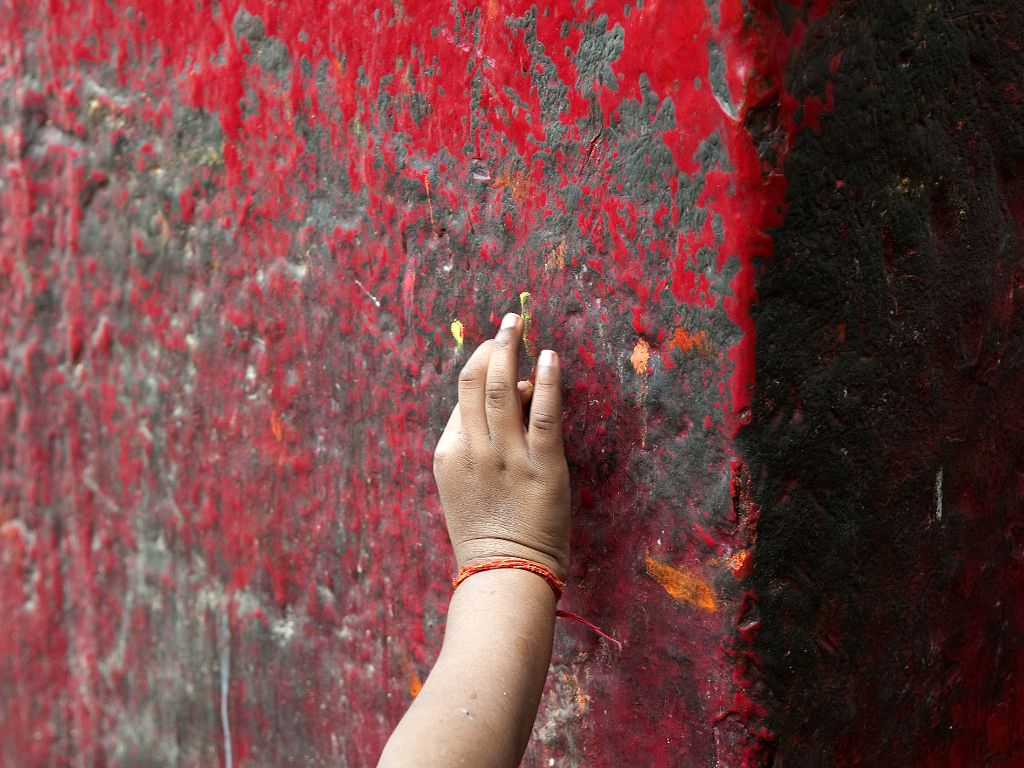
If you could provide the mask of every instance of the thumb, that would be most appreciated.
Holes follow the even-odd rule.
[[[528,380],[527,380],[517,382],[517,388],[521,404],[524,407],[528,405],[532,399],[534,391],[534,384]]]

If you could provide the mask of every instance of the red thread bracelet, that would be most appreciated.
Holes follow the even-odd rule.
[[[533,561],[517,558],[500,558],[494,560],[463,566],[452,583],[453,588],[457,588],[461,583],[474,574],[490,570],[505,569],[513,569],[526,570],[539,576],[547,582],[555,594],[556,602],[560,598],[565,585],[551,569]]]
[[[555,595],[556,603],[561,597],[565,584],[551,569],[533,561],[517,558],[499,558],[494,560],[463,566],[452,582],[453,589],[457,588],[463,582],[472,575],[485,571],[501,569],[516,569],[523,570],[536,574],[545,580],[551,588]],[[562,610],[556,610],[556,616],[568,619],[587,627],[616,645],[621,652],[623,643],[602,630],[594,624],[575,613]]]

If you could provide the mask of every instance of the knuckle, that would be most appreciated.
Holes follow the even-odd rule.
[[[492,403],[500,403],[506,401],[511,395],[512,388],[506,381],[500,380],[489,381],[486,385],[486,392],[487,400]]]
[[[538,432],[547,433],[554,432],[559,425],[559,422],[555,415],[549,412],[538,410],[531,413],[531,424]]]
[[[435,479],[448,482],[457,482],[460,478],[464,478],[475,470],[477,463],[463,452],[456,451],[450,453],[446,452],[434,455],[433,464],[433,471]]]
[[[459,382],[460,386],[472,388],[480,386],[483,382],[485,372],[481,367],[471,364],[467,364],[461,371],[459,375]]]

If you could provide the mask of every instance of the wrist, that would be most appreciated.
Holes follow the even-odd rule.
[[[453,588],[457,589],[462,583],[472,576],[485,572],[497,570],[521,570],[538,576],[546,582],[554,595],[556,602],[560,599],[565,586],[564,582],[549,568],[533,561],[519,558],[498,558],[493,560],[468,564],[462,567],[452,583]]]
[[[455,549],[457,566],[460,570],[498,560],[511,559],[520,559],[535,563],[549,570],[563,585],[568,578],[569,558],[568,552],[560,553],[553,551],[546,551],[516,542],[497,539],[475,539],[461,545]]]
[[[529,624],[534,616],[545,621],[549,618],[553,621],[557,599],[554,592],[544,578],[532,572],[519,569],[504,568],[475,573],[464,581],[453,593],[451,607],[475,605],[474,613],[491,615],[492,619],[507,614],[525,625]]]

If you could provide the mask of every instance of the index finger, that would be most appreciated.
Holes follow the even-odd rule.
[[[475,441],[488,438],[488,427],[484,404],[488,365],[493,342],[489,340],[481,344],[472,354],[460,373],[458,386],[459,400],[458,407],[460,411],[462,432]]]

